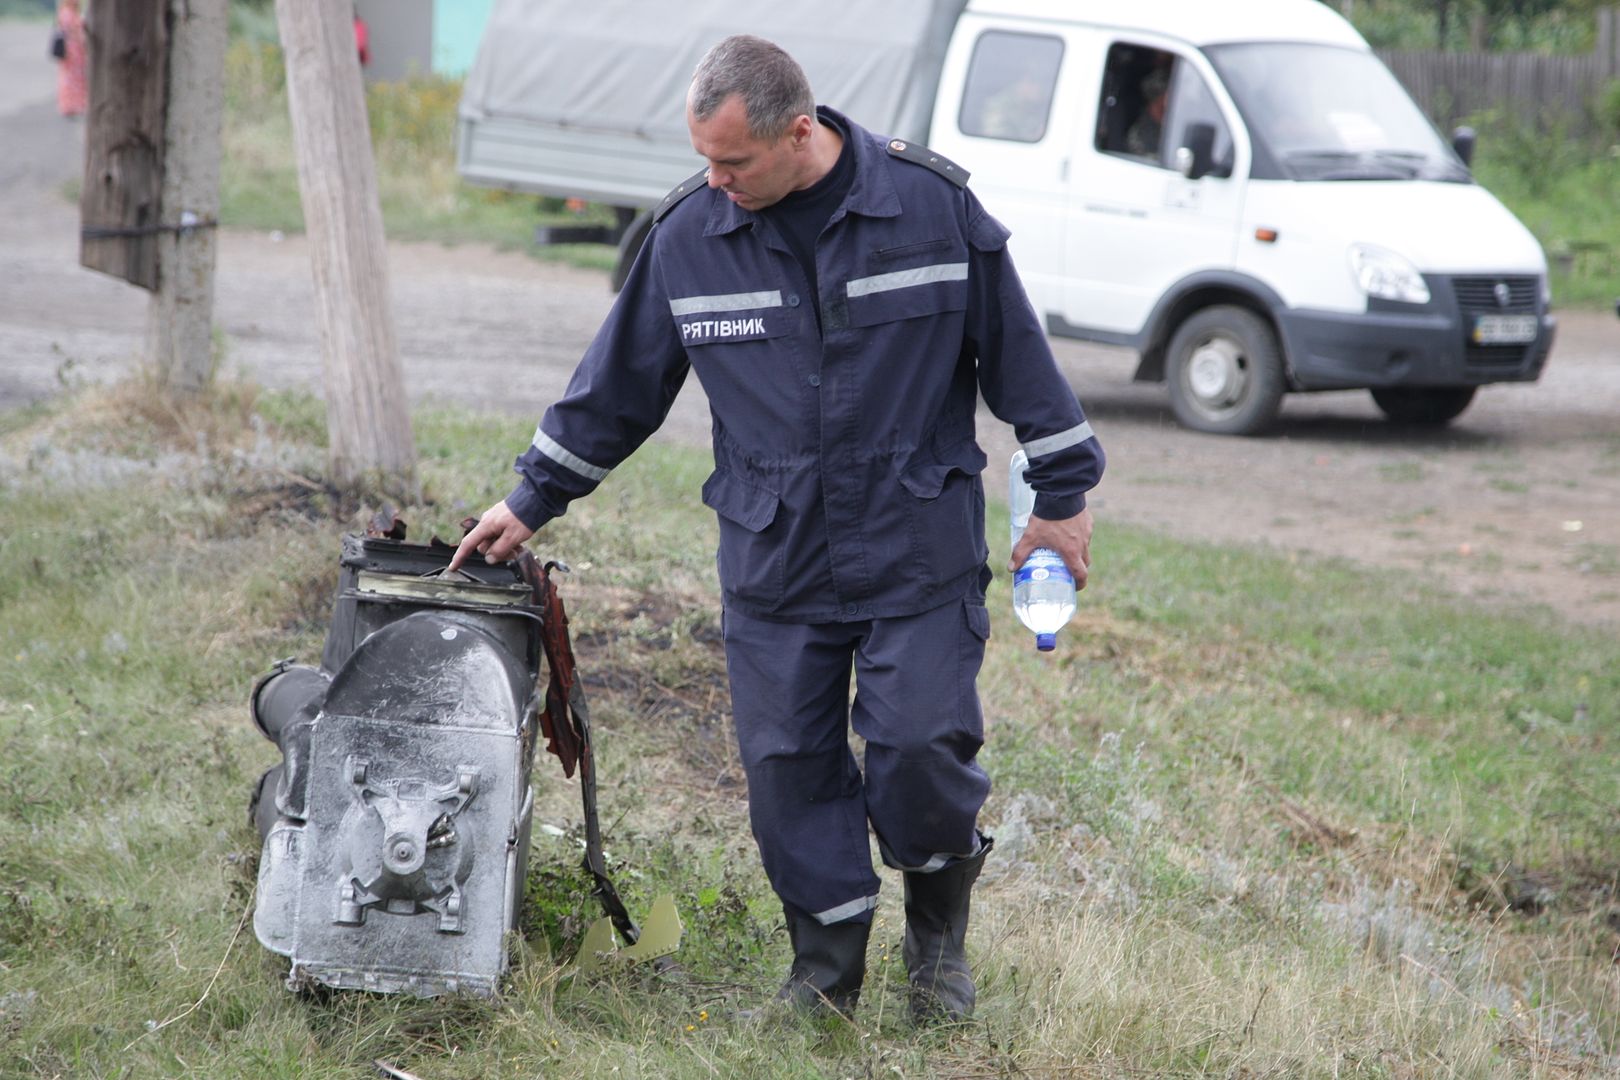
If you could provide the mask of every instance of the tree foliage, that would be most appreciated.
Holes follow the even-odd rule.
[[[1615,0],[1322,0],[1346,16],[1375,47],[1464,51],[1499,51],[1522,50],[1555,53],[1580,53],[1592,50],[1595,42],[1596,10],[1613,4]]]

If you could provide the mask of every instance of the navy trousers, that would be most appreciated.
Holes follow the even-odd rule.
[[[975,822],[991,784],[975,757],[983,742],[983,721],[975,684],[989,632],[989,618],[980,593],[914,616],[845,623],[799,624],[760,620],[729,609],[724,613],[724,636],[735,723],[747,780],[752,827],[768,878],[780,899],[825,924],[870,919],[880,886],[870,858],[867,825],[870,820],[885,864],[900,870],[932,871],[976,853],[979,843]],[[864,775],[848,744],[849,727],[865,740]],[[849,691],[853,671],[856,690],[852,706]]]

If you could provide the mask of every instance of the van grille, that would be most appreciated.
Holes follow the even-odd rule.
[[[1535,313],[1540,280],[1534,276],[1461,276],[1452,279],[1459,306],[1465,314],[1506,313]],[[1506,305],[1499,303],[1496,294],[1497,284],[1505,284],[1511,294]]]
[[[1476,275],[1454,277],[1452,283],[1460,311],[1463,333],[1468,334],[1477,316],[1495,314],[1535,314],[1538,310],[1540,279],[1536,276]],[[1464,337],[1464,362],[1468,368],[1504,371],[1521,368],[1531,357],[1536,344],[1478,345]],[[1500,303],[1497,293],[1498,284],[1508,289],[1507,304]]]

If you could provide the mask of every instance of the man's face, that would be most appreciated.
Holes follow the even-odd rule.
[[[708,186],[724,191],[734,203],[753,212],[774,204],[799,186],[807,155],[810,120],[802,115],[782,137],[772,141],[759,140],[749,133],[744,102],[739,95],[731,95],[707,119],[698,120],[689,107],[687,117],[693,149],[709,163]]]

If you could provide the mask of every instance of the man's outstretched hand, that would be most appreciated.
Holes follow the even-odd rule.
[[[1056,552],[1065,562],[1073,576],[1077,590],[1086,586],[1090,559],[1089,545],[1093,527],[1091,512],[1089,508],[1070,518],[1061,520],[1042,519],[1031,514],[1024,532],[1013,550],[1008,569],[1015,572],[1036,548],[1047,548]]]
[[[515,556],[523,543],[535,533],[522,523],[509,509],[503,500],[486,511],[459,544],[448,569],[455,572],[474,551],[484,555],[487,562],[493,564],[505,562]]]

